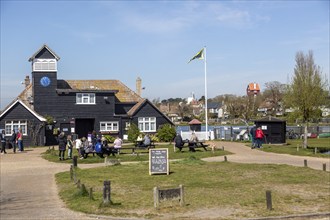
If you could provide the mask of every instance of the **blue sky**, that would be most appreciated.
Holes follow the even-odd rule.
[[[186,98],[193,92],[199,99],[204,93],[204,64],[202,60],[195,60],[188,64],[186,63],[205,45],[207,49],[207,77],[208,99],[223,94],[244,95],[249,82],[258,82],[263,91],[265,82],[276,81],[287,83],[293,73],[296,52],[301,51],[306,53],[312,49],[315,61],[322,69],[324,75],[329,78],[329,1],[5,1],[1,0],[1,109],[5,108],[25,88],[21,83],[27,74],[31,76],[31,64],[28,60],[43,44],[47,44],[60,58],[58,65],[58,79],[118,79],[134,91],[136,78],[141,77],[144,88],[142,96],[149,99]]]

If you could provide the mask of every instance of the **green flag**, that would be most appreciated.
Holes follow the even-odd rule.
[[[194,57],[190,59],[188,63],[195,59],[202,59],[200,60],[204,59],[204,48],[198,52]]]

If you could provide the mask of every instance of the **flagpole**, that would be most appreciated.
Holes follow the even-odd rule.
[[[208,133],[208,113],[207,96],[207,69],[206,62],[207,64],[206,57],[206,46],[204,46],[204,64],[205,80],[205,114],[206,130],[205,134],[206,136],[205,135],[206,138],[204,139],[209,140]]]

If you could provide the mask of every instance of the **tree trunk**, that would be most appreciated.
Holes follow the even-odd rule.
[[[307,148],[307,144],[308,146],[307,141],[308,127],[308,123],[305,124],[304,134],[303,147],[306,148]]]

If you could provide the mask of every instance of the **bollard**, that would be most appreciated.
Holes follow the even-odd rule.
[[[307,167],[307,160],[305,158],[304,163],[304,167]]]
[[[184,201],[184,187],[181,183],[181,185],[179,185],[180,191],[180,206],[184,206],[185,202]]]
[[[153,191],[154,199],[154,208],[157,208],[159,204],[159,194],[158,187],[154,187]]]
[[[314,150],[314,154],[317,154],[317,147],[315,147]]]
[[[79,157],[75,156],[73,158],[73,167],[77,167],[77,158]]]
[[[93,200],[93,189],[94,188],[90,187],[89,192],[89,199],[92,200]]]
[[[73,181],[73,165],[70,165],[70,180]]]
[[[224,156],[224,161],[227,162],[227,156]]]
[[[299,150],[299,144],[297,144],[297,153]]]
[[[323,171],[326,171],[326,163],[323,163]]]
[[[110,203],[111,199],[111,195],[110,197],[111,192],[110,181],[106,180],[104,181],[103,196],[103,203]]]
[[[222,146],[222,150],[224,151],[224,146]]]
[[[272,199],[271,192],[272,191],[268,190],[266,192],[266,198],[267,208],[268,210],[272,210]]]

